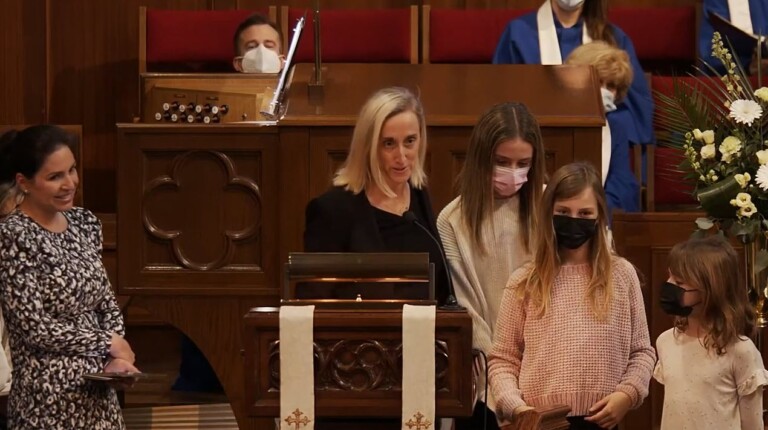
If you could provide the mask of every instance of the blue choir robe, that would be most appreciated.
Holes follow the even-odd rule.
[[[714,31],[712,26],[707,18],[709,13],[717,13],[727,20],[731,20],[731,14],[727,0],[704,0],[702,19],[700,27],[698,49],[701,60],[713,67],[719,74],[725,74],[725,67],[719,60],[712,56],[712,39]],[[768,35],[768,1],[764,0],[741,0],[748,3],[753,30],[753,34]],[[742,54],[739,58],[740,63],[745,70],[748,71],[752,60],[752,55]],[[709,71],[707,67],[703,70]]]
[[[604,186],[609,212],[612,213],[614,209],[620,209],[626,212],[636,212],[640,210],[639,202],[640,188],[630,164],[630,147],[626,130],[620,125],[630,119],[621,117],[630,116],[629,110],[620,111],[618,110],[607,114],[607,122],[610,128],[611,142],[611,154],[607,177]]]
[[[634,77],[627,96],[624,101],[618,104],[618,111],[608,113],[609,117],[627,109],[632,115],[618,115],[619,122],[615,127],[624,128],[632,145],[654,143],[652,122],[653,102],[649,86],[630,39],[621,29],[612,25],[617,45],[628,53],[632,65]],[[541,56],[538,35],[537,12],[535,11],[511,21],[507,26],[497,46],[493,59],[493,64],[541,64]],[[562,59],[565,60],[574,49],[582,44],[583,19],[571,28],[564,28],[555,16],[554,21]]]

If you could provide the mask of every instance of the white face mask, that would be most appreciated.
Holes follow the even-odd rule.
[[[578,9],[584,2],[584,0],[556,0],[559,6],[564,10],[568,11],[572,11]]]
[[[601,93],[604,106],[606,112],[610,112],[614,111],[618,108],[615,103],[615,97],[614,93],[604,87],[601,87]]]
[[[499,166],[496,165],[493,178],[494,190],[499,197],[510,197],[518,192],[520,189],[528,180],[527,175],[531,167],[512,168]]]
[[[255,48],[248,50],[242,58],[242,71],[245,73],[278,73],[281,68],[281,60],[279,56],[276,52],[261,45],[260,45]]]

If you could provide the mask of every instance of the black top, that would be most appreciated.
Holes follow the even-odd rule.
[[[422,229],[400,216],[372,207],[364,192],[354,194],[339,187],[335,187],[309,202],[306,211],[306,227],[304,235],[304,251],[309,252],[430,252],[430,261],[435,265],[436,297],[439,303],[443,304],[447,296],[447,277],[438,246]],[[363,298],[426,298],[426,289],[407,284],[379,285],[363,287]],[[416,216],[420,223],[426,227],[439,242],[439,237],[435,223],[435,217],[426,191],[411,187],[411,204],[410,209]],[[354,298],[361,286],[347,285],[326,286],[322,292],[313,287],[312,298]]]

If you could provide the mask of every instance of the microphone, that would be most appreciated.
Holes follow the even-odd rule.
[[[452,311],[464,310],[465,308],[459,305],[456,298],[449,266],[448,265],[446,256],[441,244],[428,228],[421,223],[413,211],[405,211],[402,216],[405,220],[414,224],[426,233],[430,239],[434,242],[438,249],[443,263],[446,274],[448,286],[448,296],[445,303],[441,306],[438,309]]]

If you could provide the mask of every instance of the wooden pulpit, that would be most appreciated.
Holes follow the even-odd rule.
[[[315,384],[315,415],[319,418],[341,418],[396,419],[401,416],[402,336],[402,311],[398,309],[367,309],[359,310],[319,309],[315,311],[314,326]],[[473,408],[471,319],[465,311],[459,312],[437,311],[435,331],[436,379],[436,417],[470,416]],[[279,325],[277,308],[255,308],[245,316],[245,353],[247,414],[258,417],[276,417],[280,416],[279,369]]]

